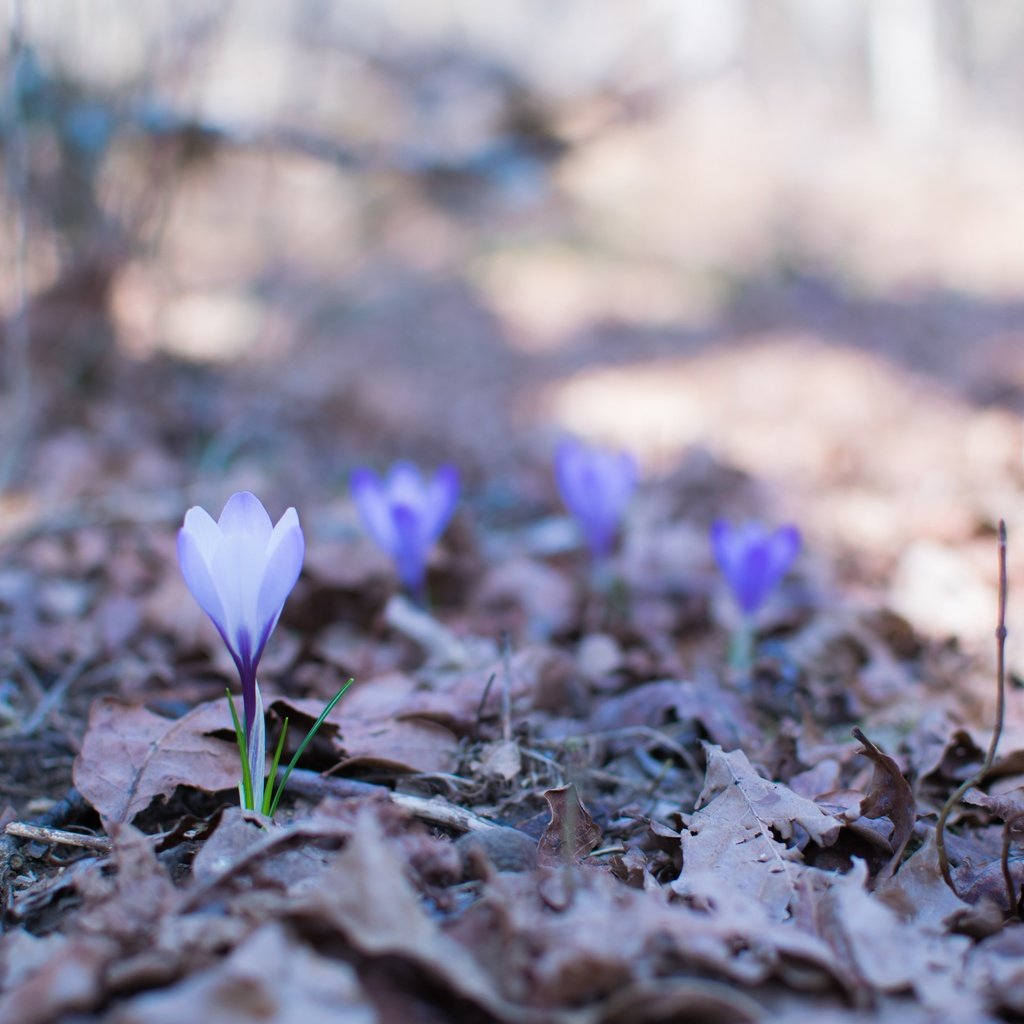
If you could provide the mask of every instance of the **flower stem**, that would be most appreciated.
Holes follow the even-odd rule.
[[[749,618],[745,616],[730,636],[729,655],[729,664],[737,679],[744,685],[749,682],[753,666],[755,642],[755,631]]]
[[[239,754],[242,766],[242,799],[243,809],[254,811],[252,781],[249,764],[247,738],[238,716],[230,690],[225,690],[235,731]]]

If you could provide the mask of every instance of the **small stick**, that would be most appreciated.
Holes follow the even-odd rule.
[[[511,739],[511,690],[512,684],[511,645],[509,637],[506,632],[503,637],[502,650],[502,661],[503,667],[501,697],[501,721],[503,742],[509,743]]]
[[[502,827],[495,823],[437,797],[428,798],[390,791],[387,787],[354,780],[324,776],[311,770],[295,769],[291,774],[289,787],[291,791],[309,797],[341,796],[348,797],[372,794],[380,794],[421,820],[460,832],[480,831]]]
[[[59,704],[67,692],[81,676],[93,655],[88,654],[76,658],[50,687],[23,724],[21,731],[22,736],[31,736],[42,726],[51,713]]]
[[[60,829],[20,822],[10,822],[6,827],[6,834],[23,839],[52,844],[77,847],[105,854],[112,850],[112,841],[106,837],[85,835]]]
[[[997,666],[996,670],[997,696],[996,718],[990,744],[983,764],[979,771],[962,783],[950,796],[943,807],[936,823],[936,845],[941,873],[946,883],[954,893],[958,896],[952,877],[945,842],[945,824],[951,812],[967,790],[982,783],[993,765],[1004,722],[1005,702],[1005,661],[1007,586],[1007,533],[1005,521],[1000,519],[998,529],[999,585],[997,627],[995,633],[997,645]],[[1014,903],[1011,899],[1011,912]]]
[[[478,740],[485,707],[489,695],[494,682],[496,678],[496,674],[492,673],[488,679],[484,689],[477,709],[474,726],[474,739]]]

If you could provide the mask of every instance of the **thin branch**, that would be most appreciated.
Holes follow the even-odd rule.
[[[982,767],[955,790],[943,806],[936,823],[936,844],[940,869],[946,883],[956,895],[956,889],[952,877],[945,841],[945,825],[950,814],[968,789],[981,785],[993,765],[1004,722],[1005,704],[1005,662],[1007,586],[1007,534],[1005,521],[1000,519],[998,530],[999,584],[997,627],[995,633],[997,648],[996,682],[997,690],[996,718],[989,747]]]
[[[511,655],[511,643],[508,633],[504,633],[502,644],[502,670],[501,705],[501,718],[502,738],[505,743],[510,743],[512,734],[511,729],[511,700],[512,678]]]
[[[52,844],[76,847],[106,854],[112,850],[112,842],[108,837],[86,835],[50,827],[34,825],[23,822],[10,822],[6,827],[6,834],[22,839]]]
[[[350,797],[377,794],[405,810],[422,821],[460,832],[482,831],[501,827],[496,823],[438,797],[424,797],[391,791],[387,787],[355,780],[324,776],[311,770],[296,769],[291,775],[290,790],[309,798],[322,798],[328,796]]]

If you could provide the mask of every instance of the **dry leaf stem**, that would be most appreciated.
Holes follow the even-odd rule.
[[[945,841],[945,825],[950,814],[967,790],[981,784],[992,767],[1003,726],[1005,709],[1005,660],[1007,585],[1007,534],[1005,520],[1000,520],[998,530],[999,583],[998,596],[998,619],[995,634],[997,645],[997,664],[996,671],[997,693],[996,718],[989,747],[983,764],[979,771],[962,783],[951,795],[943,807],[936,823],[936,844],[940,869],[946,883],[956,895],[956,890],[951,873]],[[1011,912],[1017,901],[1007,867],[1004,876],[1007,880]]]

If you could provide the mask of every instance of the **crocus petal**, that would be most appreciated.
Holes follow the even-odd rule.
[[[428,546],[421,532],[421,520],[416,510],[404,505],[397,505],[392,510],[397,540],[394,556],[399,577],[406,588],[414,594],[421,589],[425,576],[427,550]]]
[[[182,529],[193,537],[204,559],[208,565],[212,562],[213,554],[220,542],[223,535],[218,524],[202,507],[194,506],[187,511]]]
[[[778,529],[772,538],[771,545],[771,572],[776,583],[785,576],[799,552],[801,544],[801,535],[796,526],[786,525]]]
[[[421,472],[415,464],[401,459],[393,464],[388,474],[386,485],[387,496],[391,505],[403,504],[415,509],[422,509],[425,499],[426,489]]]
[[[794,526],[786,526],[772,533],[760,524],[752,522],[735,527],[720,519],[713,524],[710,535],[713,554],[740,609],[747,616],[752,616],[765,601],[787,572],[799,549],[800,543],[799,531]]]
[[[370,469],[360,468],[352,473],[350,481],[352,496],[363,527],[375,543],[384,551],[393,554],[397,541],[389,502],[382,483],[378,476]]]
[[[439,468],[429,485],[428,504],[424,533],[428,543],[432,543],[440,538],[453,514],[458,500],[459,486],[459,476],[456,467],[452,465],[446,465]]]
[[[179,562],[186,584],[198,604],[213,622],[229,647],[227,614],[207,560],[204,556],[199,539],[196,534],[188,528],[188,517],[186,517],[186,526],[179,531],[177,545]]]
[[[764,540],[759,540],[749,546],[744,553],[742,562],[734,566],[731,582],[733,591],[742,610],[748,615],[753,613],[762,605],[773,585],[773,581],[769,578],[770,562],[770,553],[768,543]]]
[[[593,555],[597,558],[603,557],[612,549],[619,524],[635,488],[637,477],[637,464],[630,455],[588,448],[572,438],[567,438],[560,443],[555,455],[555,475],[559,490],[566,507],[579,524]]]
[[[215,553],[211,567],[226,613],[228,637],[236,652],[240,649],[240,636],[244,630],[252,644],[259,635],[261,625],[256,614],[257,597],[262,582],[266,555],[266,544],[256,536],[226,531],[222,541]]]
[[[303,535],[295,508],[289,508],[274,527],[266,557],[266,562],[256,602],[256,618],[260,624],[256,642],[257,646],[255,656],[257,660],[279,617],[286,598],[294,587],[301,571],[305,548]]]
[[[260,500],[250,492],[237,492],[229,498],[222,511],[218,524],[224,534],[243,535],[264,547],[269,541],[273,526],[270,517]]]

